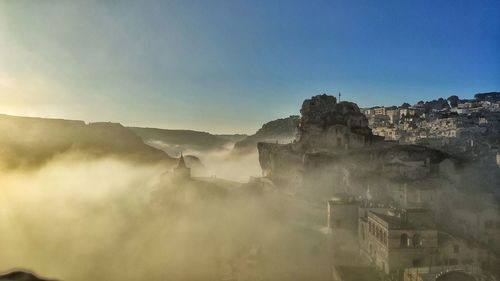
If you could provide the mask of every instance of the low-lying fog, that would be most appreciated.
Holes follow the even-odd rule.
[[[189,148],[173,146],[158,140],[149,140],[147,144],[164,151],[170,155],[177,157],[179,156],[181,151],[186,155],[193,155],[200,159],[201,164],[205,167],[193,169],[193,175],[203,177],[212,177],[214,176],[230,180],[241,182],[247,182],[250,177],[256,177],[261,176],[261,169],[259,163],[257,150],[255,149],[246,153],[234,153],[233,148],[234,144],[229,144],[221,149],[205,151]]]
[[[314,228],[324,222],[324,206],[311,206],[278,192],[264,192],[255,194],[238,187],[222,194],[186,196],[189,183],[159,184],[160,177],[166,167],[142,165],[110,158],[90,160],[77,153],[59,156],[38,169],[28,171],[20,170],[2,171],[0,177],[0,246],[0,272],[17,268],[26,268],[44,276],[61,280],[87,281],[93,280],[220,280],[231,278],[242,280],[324,280],[329,276],[324,235]],[[222,153],[215,153],[201,158],[205,165],[212,168],[219,177],[246,181],[250,175],[260,174],[255,167],[242,163],[256,160],[255,155],[232,162]],[[304,225],[304,214],[314,216],[315,225]],[[152,192],[158,189],[174,190],[178,192]],[[169,196],[159,200],[155,196]]]

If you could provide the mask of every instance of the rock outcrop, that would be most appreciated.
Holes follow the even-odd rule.
[[[384,197],[389,195],[384,186],[399,182],[409,183],[432,177],[439,172],[440,168],[444,170],[444,161],[451,158],[447,154],[434,149],[420,146],[402,145],[391,142],[383,142],[382,138],[373,135],[366,119],[356,104],[349,102],[337,102],[334,96],[320,95],[304,101],[301,111],[301,116],[298,135],[293,143],[286,144],[266,143],[258,143],[259,159],[263,175],[275,182],[278,186],[295,188],[322,196],[331,196],[336,192],[345,192],[361,196],[366,194],[371,186],[378,190],[376,196]]]
[[[253,135],[251,135],[238,142],[234,146],[234,152],[238,153],[242,153],[254,151],[257,147],[257,142],[280,143],[288,143],[295,139],[298,131],[297,131],[299,124],[300,120],[299,116],[293,115],[286,118],[283,118],[271,121],[265,124]]]
[[[371,145],[379,139],[372,134],[366,118],[356,104],[348,102],[337,103],[336,97],[323,94],[304,101],[301,110],[301,118],[297,120],[299,124],[297,137],[292,143],[282,144],[260,142],[258,146],[260,163],[264,176],[272,177],[276,180],[283,182],[292,181],[301,183],[301,175],[304,169],[304,160],[306,155],[313,153],[345,152],[354,147],[359,148]]]
[[[333,149],[348,149],[352,147],[363,147],[371,144],[380,138],[373,135],[371,130],[368,126],[368,122],[366,116],[362,114],[359,108],[356,104],[349,102],[337,102],[335,97],[323,94],[305,100],[300,111],[301,115],[297,145],[300,145],[305,152],[316,151],[329,151]]]

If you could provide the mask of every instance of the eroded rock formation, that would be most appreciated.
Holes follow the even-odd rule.
[[[266,143],[258,143],[259,159],[264,176],[274,181],[277,185],[295,188],[299,191],[305,191],[320,196],[330,196],[337,192],[345,192],[360,196],[385,198],[396,197],[394,190],[409,190],[415,187],[415,199],[403,199],[413,204],[413,200],[420,200],[422,194],[418,188],[433,188],[437,185],[430,180],[438,173],[454,173],[454,165],[448,154],[429,148],[420,146],[402,145],[392,142],[385,142],[380,138],[373,135],[366,119],[356,104],[349,102],[337,102],[334,96],[320,95],[304,101],[302,108],[298,136],[293,143],[286,144]],[[447,158],[451,163],[446,162]]]
[[[254,151],[258,142],[287,143],[294,139],[295,139],[300,119],[299,116],[293,115],[286,118],[283,118],[271,121],[263,125],[256,133],[245,138],[240,141],[236,142],[234,146],[234,152],[238,153],[242,153]]]
[[[305,152],[318,151],[330,151],[334,149],[348,149],[352,147],[360,148],[369,145],[380,139],[373,135],[371,130],[368,126],[368,122],[366,116],[362,114],[358,106],[351,102],[337,102],[335,97],[324,94],[310,98],[304,101],[301,110],[301,117],[299,129],[299,135],[296,144],[302,148]]]

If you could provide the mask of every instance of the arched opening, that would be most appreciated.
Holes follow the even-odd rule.
[[[422,240],[421,235],[420,235],[417,233],[418,234],[414,234],[412,240],[412,245],[415,247],[419,247],[423,245],[423,241]]]
[[[409,242],[408,235],[406,233],[402,233],[404,234],[401,234],[400,239],[400,246],[403,247],[407,247],[409,246]]]

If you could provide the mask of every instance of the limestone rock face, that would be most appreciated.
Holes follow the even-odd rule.
[[[292,140],[296,138],[297,133],[297,129],[300,121],[299,116],[293,115],[286,118],[283,118],[271,121],[265,124],[253,135],[251,135],[238,142],[234,146],[234,151],[238,153],[245,152],[254,151],[257,147],[257,143],[260,142],[277,143],[275,142],[284,143],[288,143]]]
[[[381,198],[392,195],[392,190],[387,191],[388,186],[394,186],[397,191],[402,182],[410,184],[417,179],[425,179],[434,177],[444,166],[444,162],[449,156],[439,151],[424,147],[403,145],[391,142],[386,142],[374,135],[368,125],[367,119],[355,103],[347,102],[337,102],[334,96],[318,95],[304,101],[301,111],[298,138],[292,143],[285,144],[271,143],[258,143],[259,160],[264,176],[270,179],[279,186],[296,188],[296,191],[322,196],[331,196],[333,191],[354,194],[358,196],[365,196],[371,188],[371,197],[374,193]]]
[[[310,152],[321,151],[329,151],[333,149],[346,149],[350,147],[362,147],[370,144],[376,139],[368,125],[367,119],[356,104],[351,102],[343,102],[337,103],[336,97],[324,95],[318,95],[304,101],[301,110],[301,118],[299,128],[299,135],[296,143],[301,146],[303,150]]]
[[[349,102],[342,102],[338,103],[335,97],[324,94],[315,96],[305,100],[300,111],[301,115],[297,137],[294,142],[289,144],[263,143],[258,143],[259,159],[264,175],[283,182],[292,180],[296,183],[300,182],[304,168],[304,161],[310,153],[344,153],[351,149],[360,148],[371,145],[376,139],[368,125],[367,119],[356,104]]]
[[[323,118],[326,113],[333,111],[337,102],[335,97],[324,94],[322,95],[318,95],[304,101],[302,107],[300,111],[301,115],[301,119],[300,123],[302,128],[307,128],[308,125],[316,125],[321,123]]]
[[[291,180],[292,181],[296,182],[300,181],[299,177],[301,176],[303,166],[302,153],[294,150],[294,146],[291,144],[281,144],[258,142],[259,160],[262,170],[263,176],[269,177],[278,183],[285,183]]]
[[[322,94],[324,95],[318,95],[304,101],[301,110],[300,109],[301,114],[300,127],[305,131],[312,126],[318,126],[325,129],[334,125],[340,125],[358,127],[367,127],[368,125],[367,119],[356,104],[351,102],[337,102],[335,97]]]

